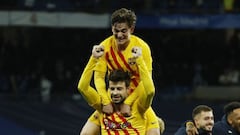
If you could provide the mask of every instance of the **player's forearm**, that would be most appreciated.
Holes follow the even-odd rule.
[[[142,107],[147,108],[151,105],[153,98],[155,94],[155,89],[153,81],[151,75],[150,76],[149,71],[146,66],[145,63],[141,57],[139,57],[138,59],[137,57],[137,62],[139,70],[140,78],[140,83],[142,83],[143,87],[144,87],[141,91],[142,94],[140,95],[142,99],[141,98],[142,104],[141,102],[142,106]],[[138,84],[140,85],[142,84]]]
[[[139,95],[138,91],[139,92],[138,87],[137,86],[130,95],[125,99],[124,104],[131,105],[132,105],[132,103],[136,100]],[[138,86],[139,86],[139,85],[138,84]]]
[[[81,94],[88,104],[95,109],[100,111],[102,106],[101,101],[101,99],[99,95],[96,90],[89,86],[89,87],[88,89],[84,91],[80,91]]]
[[[132,104],[137,98],[137,96],[138,98],[141,93],[139,93],[143,87],[143,86],[138,84],[137,86],[129,96],[125,99],[124,104],[131,105],[132,105]],[[151,77],[152,77],[152,71],[148,71]]]
[[[94,77],[94,81],[97,91],[100,96],[102,100],[102,104],[105,105],[110,104],[111,102],[111,100],[109,98],[106,87],[105,78],[105,73],[103,72],[95,71]]]
[[[83,73],[82,74],[78,84],[78,90],[79,92],[87,90],[90,85],[90,82],[92,78],[93,70],[97,62],[97,60],[95,58],[91,57],[90,58],[85,68],[84,69]]]
[[[88,63],[85,68],[82,74],[78,84],[78,90],[82,95],[88,103],[88,104],[96,109],[98,109],[102,106],[100,106],[100,101],[101,103],[100,97],[96,91],[96,90],[91,87],[90,85],[91,79],[93,72],[93,70],[97,62],[97,60],[95,58],[91,57],[88,62]]]

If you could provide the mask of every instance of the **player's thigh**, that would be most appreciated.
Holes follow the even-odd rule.
[[[87,121],[83,127],[80,133],[80,135],[100,135],[100,126],[90,121]]]

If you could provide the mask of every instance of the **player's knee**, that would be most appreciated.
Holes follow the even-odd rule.
[[[158,120],[160,129],[160,132],[162,135],[165,130],[165,125],[164,121],[160,118],[158,116]]]
[[[85,131],[81,131],[79,135],[91,135]]]

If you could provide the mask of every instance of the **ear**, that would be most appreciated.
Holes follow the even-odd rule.
[[[135,29],[135,25],[131,27],[130,29],[131,35],[133,33]]]
[[[111,28],[112,34],[114,32],[114,28],[112,24]]]
[[[227,122],[231,125],[232,123],[232,119],[230,114],[227,118]]]
[[[193,121],[196,127],[197,125],[198,127],[198,119],[195,118]]]

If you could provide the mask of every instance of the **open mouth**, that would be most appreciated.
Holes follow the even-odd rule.
[[[121,39],[119,40],[117,41],[119,42],[123,42],[123,40]]]
[[[113,96],[112,99],[113,101],[117,101],[121,100],[121,97],[119,96]]]

